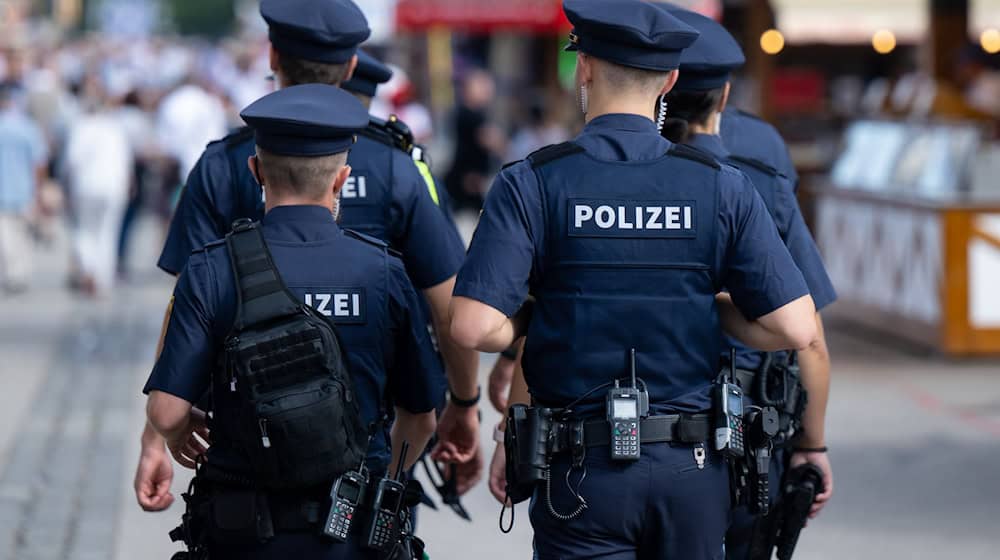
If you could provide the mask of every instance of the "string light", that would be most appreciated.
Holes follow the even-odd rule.
[[[775,55],[781,52],[785,45],[785,40],[781,32],[776,29],[769,29],[762,34],[760,40],[760,46],[764,52],[770,55]]]
[[[878,31],[873,35],[872,44],[876,51],[881,54],[887,54],[892,52],[896,48],[897,43],[895,35],[889,30],[882,29]]]

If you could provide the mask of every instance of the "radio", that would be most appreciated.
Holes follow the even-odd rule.
[[[743,392],[735,382],[735,348],[730,350],[730,370],[728,376],[724,376],[716,386],[715,395],[715,449],[728,458],[739,459],[745,457],[743,406]]]
[[[645,395],[645,391],[640,391],[637,386],[636,373],[636,353],[634,347],[630,352],[630,367],[631,387],[619,387],[619,381],[615,380],[613,388],[609,390],[606,398],[607,408],[607,416],[610,432],[610,451],[612,460],[627,461],[639,460],[641,453],[641,435],[640,430],[641,420],[646,414],[648,406],[648,399]]]
[[[404,442],[401,451],[396,470],[392,479],[384,478],[379,482],[372,505],[372,516],[366,542],[366,547],[389,553],[400,540],[401,532],[400,511],[404,500],[405,486],[400,480],[409,448],[408,442]]]
[[[330,492],[332,503],[323,530],[326,535],[339,542],[346,542],[359,507],[363,503],[368,482],[368,472],[363,466],[360,470],[347,472],[335,482]]]

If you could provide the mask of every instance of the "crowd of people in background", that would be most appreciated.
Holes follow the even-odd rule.
[[[80,294],[95,297],[108,296],[117,280],[127,274],[129,241],[137,215],[152,214],[165,227],[183,182],[207,143],[221,138],[239,125],[238,111],[272,89],[266,39],[206,43],[188,38],[127,40],[92,35],[49,47],[0,48],[0,288],[0,293],[17,293],[30,287],[32,254],[51,241],[65,217],[72,251],[69,286]],[[393,79],[380,88],[371,112],[377,116],[396,114],[409,125],[419,143],[433,144],[447,134],[454,148],[449,161],[435,170],[449,190],[456,207],[477,211],[500,164],[523,158],[534,149],[569,138],[569,130],[552,120],[540,97],[524,107],[513,130],[495,125],[489,113],[498,93],[491,74],[477,69],[456,80],[456,107],[436,130],[430,111],[419,100],[413,83],[396,67]]]

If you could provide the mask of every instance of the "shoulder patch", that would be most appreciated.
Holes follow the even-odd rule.
[[[544,147],[532,153],[526,158],[531,164],[532,168],[537,168],[562,158],[573,154],[580,153],[584,151],[582,147],[572,142],[566,142]]]
[[[726,159],[740,166],[744,165],[752,167],[768,175],[776,177],[782,175],[777,169],[757,159],[733,155],[731,155]]]
[[[680,144],[674,144],[668,152],[668,155],[679,157],[700,163],[718,170],[722,168],[720,162],[709,154],[691,146]]]

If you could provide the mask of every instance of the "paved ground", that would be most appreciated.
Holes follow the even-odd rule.
[[[0,560],[167,559],[176,548],[165,538],[180,516],[179,505],[164,514],[143,514],[136,505],[130,491],[144,404],[138,392],[151,364],[154,342],[171,284],[147,264],[134,273],[132,281],[120,288],[117,300],[98,304],[73,298],[63,290],[66,262],[61,244],[40,256],[35,290],[13,299],[0,299]],[[829,424],[838,491],[827,511],[803,534],[800,559],[937,559],[945,555],[966,560],[992,560],[1000,557],[1000,475],[1000,362],[954,362],[874,343],[875,337],[834,323],[830,331],[836,374]],[[514,534],[504,536],[497,530],[498,506],[481,484],[464,500],[475,522],[466,524],[448,511],[426,513],[420,523],[434,560],[526,558],[530,555],[530,528],[524,506],[518,508]],[[152,262],[156,235],[147,227],[137,245],[142,262]],[[489,427],[497,417],[488,412],[482,438],[489,442]],[[174,489],[179,494],[187,480],[179,476]],[[493,359],[486,357],[483,374]]]

